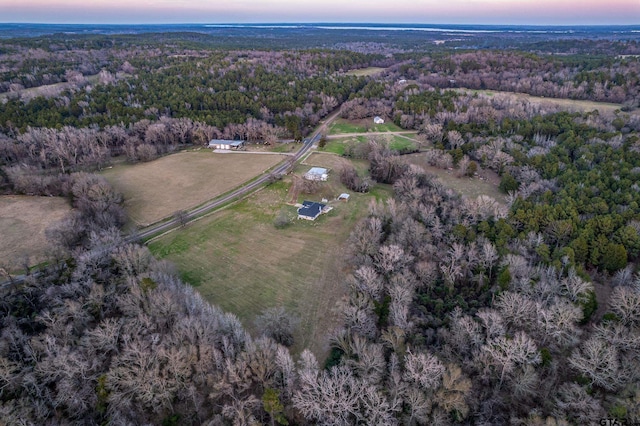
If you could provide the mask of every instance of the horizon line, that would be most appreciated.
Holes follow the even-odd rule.
[[[355,25],[360,26],[364,25],[405,26],[447,26],[466,27],[470,26],[483,27],[498,27],[502,26],[511,27],[640,27],[640,24],[519,24],[501,23],[497,24],[475,23],[459,24],[461,23],[420,23],[365,21],[319,21],[315,22],[295,21],[251,22],[191,22],[173,23],[154,22],[146,23],[142,22],[134,23],[126,23],[72,22],[61,23],[53,22],[38,22],[34,21],[24,22],[17,22],[0,22],[0,25],[60,25],[95,26],[104,25],[125,27],[126,26],[182,26],[186,25],[197,26],[273,26],[277,25],[290,26],[294,25],[305,26],[332,25],[344,26],[349,25]]]

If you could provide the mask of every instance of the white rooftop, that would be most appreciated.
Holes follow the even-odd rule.
[[[327,174],[327,169],[319,167],[312,167],[308,172],[308,174],[316,175],[320,175]]]

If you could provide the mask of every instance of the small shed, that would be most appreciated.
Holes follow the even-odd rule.
[[[302,203],[302,207],[298,208],[298,219],[302,219],[314,221],[317,217],[323,213],[327,205],[321,203],[309,201],[305,201]]]
[[[324,168],[318,167],[312,167],[304,176],[305,179],[313,181],[327,181],[328,177],[328,170]]]
[[[245,147],[245,140],[232,140],[214,139],[209,142],[208,147],[214,149],[226,149],[224,150],[237,149],[235,150]]]
[[[374,122],[374,124],[384,124],[384,119],[378,116],[375,116],[373,120]]]
[[[343,201],[347,202],[349,200],[350,196],[351,195],[347,193],[343,193],[339,195],[338,199],[339,201]]]

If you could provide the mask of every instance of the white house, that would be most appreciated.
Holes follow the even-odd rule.
[[[327,181],[328,177],[328,170],[324,168],[318,167],[312,167],[304,176],[305,179],[315,181]]]
[[[373,120],[374,122],[374,124],[384,124],[384,119],[378,116],[375,116]]]

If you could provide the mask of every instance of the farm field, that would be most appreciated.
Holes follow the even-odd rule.
[[[140,226],[148,225],[170,216],[177,210],[186,210],[197,206],[238,186],[267,170],[283,160],[285,156],[243,153],[213,153],[207,149],[173,154],[150,162],[132,165],[122,164],[106,170],[102,174],[115,188],[124,194],[126,211],[133,222]]]
[[[508,96],[538,104],[544,104],[555,105],[570,111],[585,112],[597,110],[603,113],[612,113],[620,109],[624,106],[620,104],[579,100],[555,98],[540,97],[522,93],[509,92],[490,90],[477,90],[461,88],[453,90],[461,92],[480,93],[489,96],[493,96],[497,95]],[[636,109],[632,114],[640,114],[640,110]]]
[[[30,266],[46,260],[47,254],[51,249],[45,235],[45,230],[52,224],[62,219],[71,209],[67,200],[60,197],[7,196],[0,196],[0,234],[1,238],[0,249],[0,265],[14,271],[23,266],[22,261],[28,256]]]
[[[372,197],[387,198],[391,192],[389,187],[378,186],[370,194],[353,194],[349,203],[330,201],[334,209],[314,222],[294,219],[292,224],[283,229],[276,229],[272,222],[282,209],[292,218],[296,217],[296,207],[284,204],[289,192],[290,181],[280,181],[217,213],[192,223],[185,228],[161,237],[148,245],[155,256],[170,260],[176,264],[183,279],[197,289],[205,299],[238,316],[248,329],[255,332],[254,318],[267,308],[281,306],[301,320],[295,336],[294,353],[308,347],[322,360],[329,351],[328,333],[341,322],[335,304],[345,294],[344,277],[346,241],[355,223],[367,214],[367,206]],[[341,193],[345,190],[332,175],[326,184],[329,192]],[[299,198],[319,201],[321,195],[307,195]]]
[[[506,196],[498,188],[500,182],[500,178],[495,172],[485,169],[479,169],[477,176],[472,178],[468,177],[456,177],[453,170],[445,170],[428,165],[424,159],[423,153],[416,153],[407,155],[402,157],[409,163],[419,166],[428,172],[437,176],[444,185],[458,192],[465,197],[470,198],[476,198],[481,195],[486,195],[491,197],[501,204],[506,206]]]

